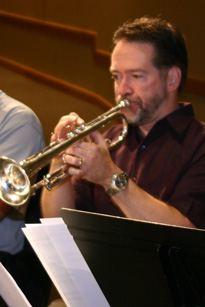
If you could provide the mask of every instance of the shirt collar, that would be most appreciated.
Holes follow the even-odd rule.
[[[179,103],[179,109],[176,110],[164,118],[171,126],[177,133],[179,135],[180,135],[186,130],[189,125],[193,120],[195,116],[193,108],[191,104],[189,103]]]
[[[164,131],[165,127],[170,127],[174,133],[175,132],[178,136],[182,135],[194,118],[195,114],[194,115],[194,110],[191,104],[190,103],[182,102],[184,103],[179,103],[179,108],[165,117],[158,121],[152,128],[148,134],[146,138],[142,137],[139,127],[137,127],[129,126],[128,133],[131,134],[134,132],[136,138],[137,136],[139,142],[148,138],[149,139],[151,135],[153,138],[153,133],[155,136],[156,130],[159,133]]]

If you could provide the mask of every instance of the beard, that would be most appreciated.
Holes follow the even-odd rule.
[[[128,99],[130,102],[132,106],[137,105],[137,110],[135,113],[130,109],[123,110],[123,112],[127,118],[128,123],[134,126],[138,126],[146,124],[151,120],[153,116],[160,107],[165,101],[168,95],[166,90],[164,86],[161,91],[161,93],[155,95],[149,98],[144,101],[139,97],[136,99],[129,99],[129,97],[123,97],[123,99]]]

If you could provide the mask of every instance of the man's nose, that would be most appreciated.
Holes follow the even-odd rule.
[[[123,97],[128,96],[133,93],[133,89],[131,83],[126,78],[122,78],[118,84],[117,89],[117,94]]]

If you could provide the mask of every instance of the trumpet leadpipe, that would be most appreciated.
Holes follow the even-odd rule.
[[[92,121],[73,130],[68,133],[65,139],[60,140],[51,143],[41,151],[25,160],[23,160],[18,163],[15,161],[6,157],[0,157],[0,199],[9,205],[14,206],[19,206],[25,204],[31,196],[32,190],[30,182],[30,178],[40,170],[44,166],[49,164],[51,160],[79,140],[84,138],[94,131],[98,130],[100,128],[116,118],[121,117],[123,126],[121,135],[119,136],[117,140],[108,145],[109,149],[114,147],[124,140],[127,134],[127,123],[126,118],[123,114],[119,112],[122,108],[128,107],[130,103],[128,100],[121,100],[119,104],[109,110]],[[48,174],[41,182],[35,185],[35,189],[45,186],[50,189],[51,189],[50,181],[51,182],[52,175]],[[53,183],[57,182],[62,180],[64,176],[58,171],[60,179],[52,180]]]

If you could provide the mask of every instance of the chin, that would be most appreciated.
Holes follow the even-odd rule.
[[[124,114],[126,118],[128,123],[132,125],[137,125],[138,123],[138,113],[135,113],[131,111],[125,110],[127,111],[123,110],[123,114]]]

